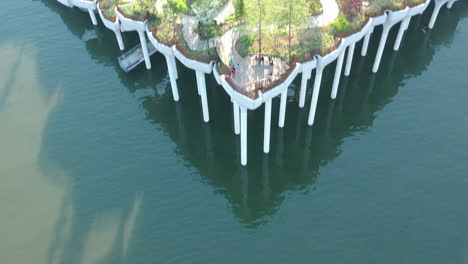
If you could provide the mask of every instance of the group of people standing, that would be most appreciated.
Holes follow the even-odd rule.
[[[233,58],[232,56],[230,59],[229,65],[230,63],[231,70],[231,74],[234,75],[240,70],[240,65],[238,62],[236,66]]]
[[[264,65],[265,63],[265,57],[262,55],[258,55],[260,56],[255,56],[255,61],[256,61],[258,65]],[[270,66],[273,66],[274,65],[273,58],[272,56],[268,56],[268,61]]]
[[[229,61],[229,63],[231,71],[231,75],[234,76],[239,72],[240,68],[240,64],[238,62],[237,65],[236,65],[233,57],[231,57]],[[266,59],[264,56],[260,55],[259,56],[255,56],[255,60],[258,65],[265,65],[265,61]],[[268,63],[267,65],[273,66],[274,64],[273,58],[272,56],[268,56],[267,59],[268,59]],[[272,73],[271,71],[268,75],[268,80],[271,81],[272,79]]]

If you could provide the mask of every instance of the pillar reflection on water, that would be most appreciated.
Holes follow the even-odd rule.
[[[342,142],[356,129],[364,130],[371,126],[377,109],[384,107],[391,97],[395,95],[405,75],[420,74],[431,61],[436,49],[451,40],[462,12],[455,13],[451,13],[441,11],[438,23],[443,24],[432,31],[425,31],[416,25],[425,25],[428,19],[428,14],[412,19],[410,27],[403,39],[400,48],[400,53],[411,52],[411,61],[406,61],[406,56],[394,54],[388,56],[389,49],[384,53],[385,61],[381,66],[386,68],[379,74],[367,74],[372,67],[373,60],[365,57],[356,57],[351,77],[342,77],[336,103],[328,99],[331,85],[322,87],[326,91],[321,95],[314,127],[308,127],[305,123],[308,108],[287,112],[297,114],[296,123],[287,121],[283,129],[272,124],[270,155],[262,154],[264,112],[259,111],[248,113],[255,132],[248,135],[252,151],[247,151],[251,160],[247,167],[239,167],[239,138],[234,135],[232,118],[239,119],[234,124],[236,134],[241,132],[242,126],[235,127],[242,122],[239,114],[231,117],[233,109],[228,98],[222,97],[216,99],[229,105],[229,110],[223,110],[226,117],[226,121],[213,118],[212,123],[206,126],[194,121],[193,114],[200,106],[199,101],[183,98],[188,94],[181,89],[181,100],[185,104],[175,103],[171,100],[149,100],[142,103],[147,119],[161,127],[177,146],[177,154],[183,158],[187,164],[197,170],[197,175],[214,188],[223,191],[216,195],[223,195],[232,206],[235,215],[243,222],[249,224],[268,217],[277,211],[287,190],[302,188],[309,188],[314,183],[322,164],[333,160],[339,155]],[[118,48],[113,37],[102,41],[116,48],[110,51],[96,45],[95,40],[83,41],[89,54],[96,62],[115,69],[117,79],[131,92],[148,87],[139,83],[142,69],[138,69],[134,74],[130,75],[121,72],[117,63]],[[73,35],[80,39],[84,33],[83,18],[76,20],[48,1],[44,0],[42,2],[60,16]],[[370,39],[369,55],[379,40],[377,37]],[[182,70],[179,75],[181,81],[194,75]],[[207,78],[207,89],[220,89]],[[158,81],[159,67],[154,67],[154,82]],[[203,159],[199,157],[200,149],[208,152]],[[72,175],[80,175],[64,164],[65,169],[70,170]],[[298,108],[297,104],[288,103],[287,108]],[[398,67],[406,62],[404,74]],[[162,62],[153,59],[153,63],[163,63],[165,59],[160,56]],[[135,34],[133,40],[129,37],[130,41],[139,42]],[[361,106],[363,110],[350,111]],[[276,109],[282,103],[274,103]],[[306,100],[310,102],[310,93]],[[254,126],[260,122],[263,126]],[[324,75],[324,83],[328,77]],[[287,113],[285,118],[291,118]]]

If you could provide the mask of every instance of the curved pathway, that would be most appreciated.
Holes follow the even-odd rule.
[[[237,30],[231,29],[222,36],[208,40],[202,40],[195,30],[198,25],[198,21],[193,16],[183,16],[183,35],[191,50],[203,50],[212,47],[216,47],[219,56],[222,62],[226,65],[230,65],[231,60],[233,60],[237,72],[233,78],[242,90],[246,92],[250,92],[255,90],[255,83],[260,82],[267,81],[267,76],[272,73],[272,81],[280,78],[281,73],[285,72],[288,68],[286,62],[278,58],[274,58],[274,66],[266,65],[258,65],[255,60],[254,56],[249,56],[244,58],[238,54],[235,45],[241,35]],[[310,28],[326,26],[338,18],[340,10],[336,0],[321,0],[323,8],[323,13],[310,19]],[[220,12],[226,12],[233,13],[234,9],[223,8]],[[233,14],[219,14],[218,17],[228,17]]]
[[[311,19],[311,27],[320,27],[325,26],[329,24],[338,18],[340,10],[336,0],[321,0],[323,10],[322,14],[316,16]]]

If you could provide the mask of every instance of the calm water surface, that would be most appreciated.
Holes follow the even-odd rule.
[[[372,57],[361,58],[357,51],[351,78],[343,78],[337,100],[329,100],[334,64],[327,69],[318,108],[316,124],[313,128],[306,127],[307,109],[299,111],[296,100],[288,104],[285,129],[272,128],[272,153],[263,155],[263,109],[249,114],[249,166],[241,169],[239,158],[239,138],[233,135],[231,108],[228,98],[212,77],[207,78],[211,119],[209,124],[202,123],[201,108],[195,85],[195,73],[179,65],[181,102],[173,103],[164,58],[160,55],[152,56],[153,70],[147,71],[142,67],[129,74],[121,72],[116,60],[120,53],[113,33],[102,26],[93,27],[87,13],[61,6],[53,0],[14,1],[1,0],[0,9],[0,68],[0,263],[202,263],[449,263],[468,264],[468,32],[468,1],[458,1],[452,10],[442,9],[435,30],[427,31],[428,14],[413,20],[400,53],[390,51],[397,32],[393,31],[379,74],[371,75]],[[127,47],[137,43],[136,33],[125,33]],[[372,39],[370,54],[375,54],[380,31]],[[277,124],[279,102],[275,101],[273,124]]]

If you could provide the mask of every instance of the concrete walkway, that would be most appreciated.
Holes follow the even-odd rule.
[[[264,64],[258,64],[255,60],[255,56],[251,56],[243,57],[239,55],[235,46],[236,43],[240,36],[240,34],[236,29],[232,29],[223,35],[219,41],[219,45],[217,45],[217,50],[221,60],[227,65],[232,66],[230,63],[232,58],[236,69],[236,74],[232,76],[240,89],[246,92],[251,92],[255,90],[255,84],[261,82],[264,84],[279,79],[281,73],[285,72],[289,67],[284,61],[277,58],[273,58],[274,63],[273,66],[269,65],[268,59],[266,56]],[[271,72],[271,78],[269,81],[268,76]]]
[[[221,60],[226,65],[230,66],[231,59],[233,59],[236,69],[236,73],[233,77],[240,89],[246,92],[251,92],[255,90],[255,83],[267,83],[279,79],[284,72],[289,68],[286,62],[278,58],[273,58],[274,64],[273,66],[267,65],[259,65],[255,60],[255,56],[249,56],[244,58],[239,55],[235,47],[235,44],[241,35],[234,30],[230,30],[217,41],[217,50]],[[310,22],[310,27],[312,28],[326,26],[335,20],[339,15],[340,10],[336,0],[321,0],[323,7],[323,13],[312,18]],[[268,76],[271,73],[272,75],[269,80]],[[267,58],[265,64],[269,64]]]
[[[232,66],[231,61],[232,59],[236,68],[236,73],[233,77],[239,88],[247,92],[251,92],[255,90],[255,83],[267,83],[279,79],[281,76],[289,67],[286,62],[278,58],[273,58],[274,65],[270,66],[268,62],[268,58],[265,58],[265,65],[259,65],[255,60],[254,56],[249,56],[245,58],[241,57],[236,50],[235,45],[241,35],[236,29],[231,29],[222,36],[208,40],[202,40],[195,30],[198,26],[198,22],[195,17],[189,16],[183,16],[183,35],[191,50],[204,50],[212,47],[216,47],[221,60],[225,65]],[[321,0],[323,8],[323,13],[310,19],[310,28],[326,26],[335,20],[339,15],[340,10],[336,0]],[[217,15],[225,19],[232,15],[235,10],[231,8],[224,8],[220,11],[227,13]],[[270,73],[271,77],[267,78]]]
[[[195,17],[187,15],[184,15],[182,21],[183,26],[182,29],[184,38],[188,45],[191,50],[205,50],[209,48],[208,42],[207,40],[203,40],[196,31],[196,30],[198,26],[199,22]]]
[[[338,18],[340,10],[336,0],[321,0],[322,5],[323,9],[323,13],[312,18],[310,22],[310,24],[312,28],[317,27],[322,27],[328,25],[336,19]]]

